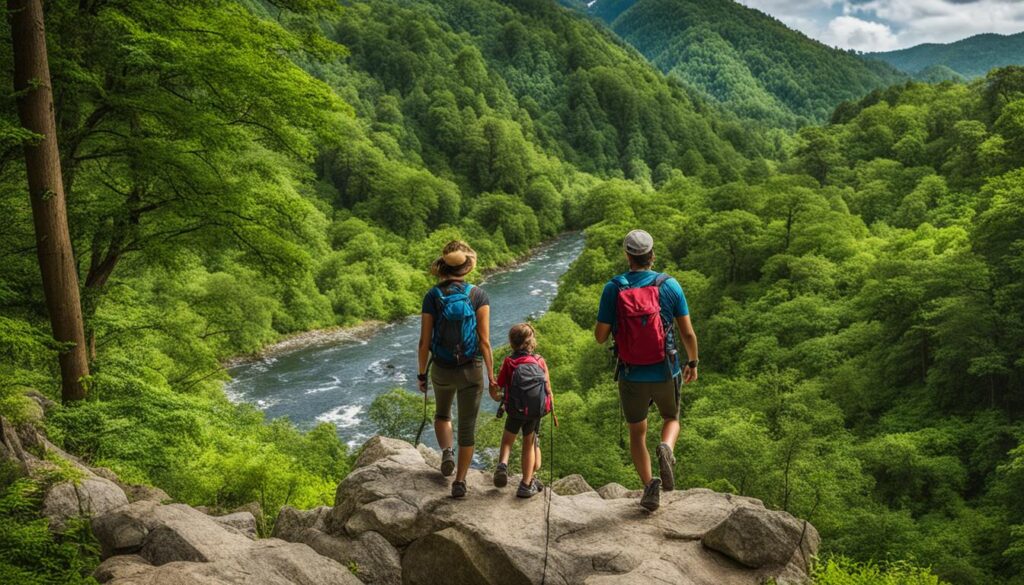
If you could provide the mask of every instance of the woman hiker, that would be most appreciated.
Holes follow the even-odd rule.
[[[485,290],[464,281],[476,264],[476,253],[467,243],[453,240],[445,246],[440,257],[431,264],[431,273],[438,278],[438,283],[427,292],[422,303],[421,331],[418,349],[418,380],[420,392],[427,392],[428,371],[435,394],[435,433],[442,452],[441,473],[447,477],[456,474],[450,490],[453,498],[463,498],[467,491],[466,478],[474,450],[476,421],[484,388],[485,371],[490,385],[495,386],[492,352],[489,337],[489,300]],[[453,451],[452,404],[458,400],[458,459]]]

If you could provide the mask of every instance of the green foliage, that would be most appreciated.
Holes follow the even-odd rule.
[[[681,80],[741,117],[792,127],[827,118],[835,106],[844,100],[856,98],[874,89],[898,82],[904,77],[896,70],[881,62],[864,60],[851,53],[816,42],[763,13],[727,0],[700,1],[682,0],[602,0],[585,9],[606,21],[615,32],[668,74]]]
[[[425,404],[422,394],[415,394],[401,388],[397,388],[378,396],[372,402],[368,412],[368,417],[375,425],[379,433],[391,437],[402,439],[411,443],[415,442],[417,432],[421,426],[424,416],[428,417],[427,424],[431,424],[433,419],[433,404],[429,401]]]
[[[87,577],[99,562],[98,543],[93,540],[86,521],[72,521],[62,536],[53,535],[48,528],[48,520],[37,517],[45,487],[39,482],[27,479],[19,479],[0,488],[0,580],[5,583],[15,583],[29,585],[42,585],[55,583],[88,585],[97,583],[92,577]]]
[[[1024,50],[1024,34],[1019,33],[1014,35],[980,34],[948,44],[924,44],[909,48],[890,52],[864,53],[863,58],[873,60],[881,60],[906,73],[913,74],[918,80],[931,82],[966,78],[971,79],[983,77],[992,69],[1013,65],[1022,65],[1021,55]]]
[[[586,230],[586,248],[564,277],[553,310],[540,319],[541,353],[551,353],[552,378],[564,385],[572,424],[561,430],[571,456],[556,464],[557,474],[581,473],[596,485],[609,480],[638,485],[617,445],[616,399],[609,357],[588,340],[601,287],[612,274],[625,269],[620,244],[623,233],[640,224],[655,236],[656,269],[676,275],[686,292],[700,339],[705,370],[696,385],[684,387],[678,476],[683,484],[749,495],[813,521],[823,535],[824,553],[841,555],[818,567],[820,582],[1018,583],[1024,512],[1016,495],[1024,488],[1020,466],[1023,308],[1019,256],[1024,247],[1023,176],[1010,160],[986,155],[982,144],[1014,145],[1016,107],[1021,99],[1016,70],[1006,70],[972,86],[910,84],[877,93],[836,111],[834,125],[802,130],[781,173],[713,187],[675,178],[654,192],[603,185],[585,193],[580,215],[595,223]],[[926,559],[935,575],[903,564],[873,565],[895,559]],[[650,446],[658,440],[654,423]]]
[[[815,585],[939,585],[943,582],[928,570],[916,567],[906,562],[897,562],[880,565],[873,563],[858,564],[843,557],[830,557],[815,563],[813,578]]]

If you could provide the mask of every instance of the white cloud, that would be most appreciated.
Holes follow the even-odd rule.
[[[981,33],[989,32],[1012,34],[1024,31],[1024,0],[737,0],[744,4],[771,14],[788,25],[828,44],[868,51],[892,50],[929,42],[946,43]]]
[[[899,46],[899,40],[897,36],[888,25],[877,22],[866,21],[853,16],[840,16],[830,20],[820,39],[827,44],[862,51],[882,51],[894,49]]]
[[[973,1],[929,0],[872,0],[865,2],[846,2],[844,8],[845,13],[863,15],[874,20],[890,23],[896,32],[899,48],[929,42],[947,43],[978,34],[988,32],[1011,34],[1024,31],[1024,2],[1013,0],[977,0]]]

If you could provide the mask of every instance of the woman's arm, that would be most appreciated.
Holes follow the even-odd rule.
[[[421,313],[421,330],[418,348],[418,374],[425,374],[430,353],[430,347],[433,328],[434,316],[428,313]],[[418,386],[420,391],[425,393],[427,390],[427,382],[424,380],[419,380]]]
[[[489,333],[490,326],[489,319],[489,305],[485,305],[476,310],[477,322],[478,344],[486,369],[489,385],[493,386],[497,386],[497,382],[494,374],[492,350]]]

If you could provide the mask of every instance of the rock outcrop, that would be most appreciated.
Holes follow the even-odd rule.
[[[472,469],[468,477],[469,497],[458,501],[449,497],[449,480],[436,471],[440,460],[436,451],[377,436],[366,443],[350,475],[337,488],[335,506],[304,511],[286,507],[279,513],[270,538],[257,539],[258,505],[215,517],[183,504],[165,503],[167,495],[157,489],[141,490],[132,499],[112,471],[92,469],[53,446],[37,432],[27,432],[0,418],[0,459],[21,474],[51,465],[53,456],[64,457],[81,477],[57,483],[47,494],[44,509],[56,531],[73,516],[88,516],[104,558],[93,577],[107,585],[217,585],[240,584],[281,585],[423,585],[441,582],[451,585],[612,584],[753,585],[772,580],[781,585],[807,582],[808,565],[820,542],[814,527],[785,513],[767,510],[759,500],[698,489],[663,494],[661,510],[646,514],[637,504],[639,493],[611,483],[595,491],[579,476],[564,477],[542,496],[518,500],[514,488],[494,489],[490,474]]]
[[[366,584],[411,585],[437,583],[441,574],[447,584],[533,584],[542,583],[587,585],[660,582],[699,585],[758,584],[772,578],[778,583],[805,583],[808,565],[820,542],[814,527],[785,513],[768,510],[758,500],[698,489],[663,494],[661,510],[652,514],[643,512],[629,491],[619,486],[594,491],[580,478],[571,478],[560,486],[575,495],[551,495],[549,546],[546,553],[545,498],[517,499],[512,489],[494,489],[488,473],[472,470],[468,478],[469,496],[461,501],[449,498],[448,480],[424,460],[422,450],[400,441],[377,437],[367,443],[354,469],[338,488],[335,507],[307,512],[283,509],[273,533],[278,537],[305,544],[347,566]]]

